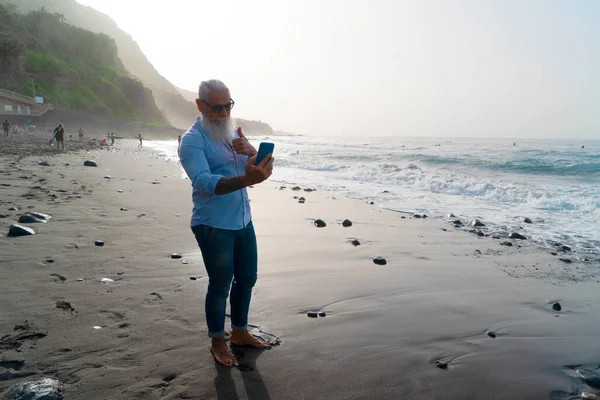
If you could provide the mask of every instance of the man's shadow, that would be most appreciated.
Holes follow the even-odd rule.
[[[240,400],[237,393],[235,383],[232,377],[232,371],[238,371],[239,369],[242,378],[247,396],[248,400],[270,400],[269,394],[256,365],[256,361],[261,354],[269,350],[241,346],[231,345],[232,352],[238,361],[238,367],[226,367],[221,365],[215,361],[215,366],[217,374],[214,380],[214,384],[217,392],[217,398],[220,400]]]

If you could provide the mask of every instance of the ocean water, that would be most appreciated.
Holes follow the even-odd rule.
[[[380,207],[397,211],[426,213],[429,217],[448,220],[447,214],[452,213],[465,222],[477,217],[488,225],[485,232],[501,234],[520,232],[541,246],[550,248],[557,242],[572,247],[577,257],[583,259],[588,254],[600,254],[600,140],[527,140],[497,139],[450,139],[308,137],[274,136],[251,138],[257,148],[260,141],[267,140],[275,143],[276,168],[271,179],[329,191],[334,196],[346,196],[374,202]],[[153,147],[169,159],[176,160],[176,142],[150,142]],[[522,223],[525,216],[533,220],[532,224]]]

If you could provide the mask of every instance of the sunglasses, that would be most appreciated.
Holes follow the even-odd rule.
[[[208,107],[215,113],[219,113],[223,111],[223,110],[230,111],[233,107],[235,103],[233,99],[231,99],[230,102],[224,105],[212,105],[207,102],[203,100],[201,100],[202,103]]]

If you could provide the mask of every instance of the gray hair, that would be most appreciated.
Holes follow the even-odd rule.
[[[225,92],[229,92],[228,88],[222,81],[215,79],[210,80],[201,82],[199,88],[198,99],[206,101],[208,97],[210,91]]]

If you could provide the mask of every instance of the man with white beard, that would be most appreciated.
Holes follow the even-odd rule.
[[[255,167],[257,152],[243,134],[241,128],[235,129],[235,120],[229,115],[234,104],[226,85],[217,79],[201,82],[196,103],[201,116],[182,138],[179,150],[181,163],[192,183],[193,212],[190,226],[200,247],[209,279],[209,283],[205,301],[205,310],[208,329],[208,336],[212,338],[211,352],[216,361],[225,366],[236,366],[237,362],[225,340],[225,316],[227,299],[231,291],[230,301],[232,333],[230,339],[231,344],[264,348],[268,344],[248,333],[248,314],[252,291],[257,278],[257,245],[246,187],[260,183],[271,177],[274,159],[269,155]]]

